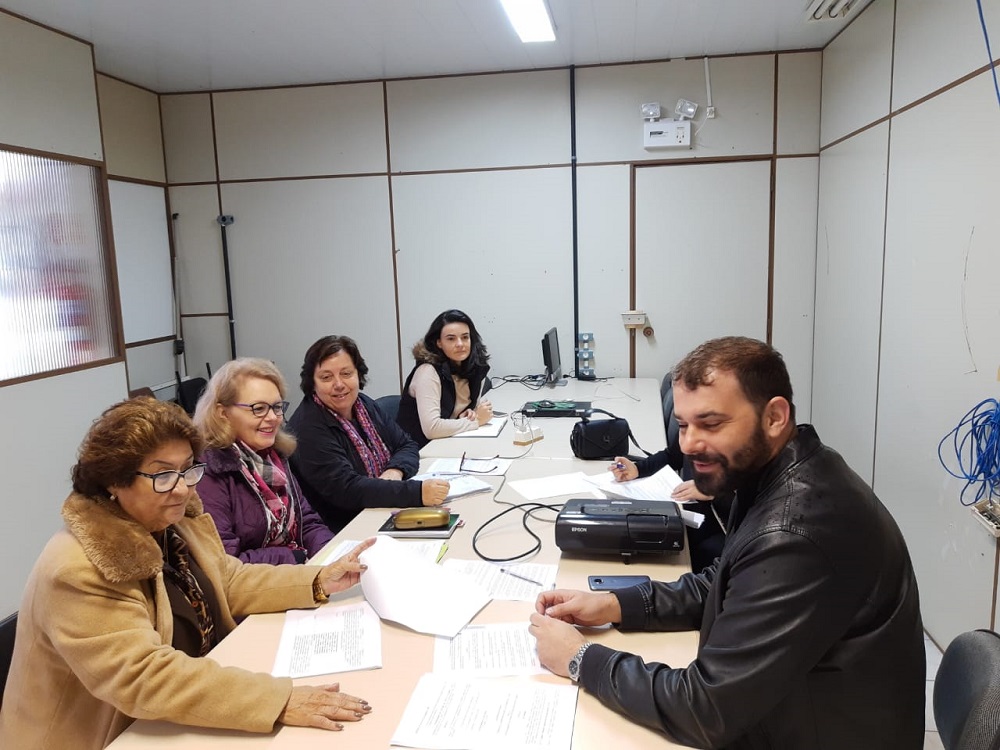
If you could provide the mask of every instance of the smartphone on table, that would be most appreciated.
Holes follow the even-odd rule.
[[[605,576],[595,575],[593,576],[588,576],[588,582],[589,588],[593,591],[610,591],[629,587],[641,584],[650,583],[650,577],[645,575],[607,575]]]

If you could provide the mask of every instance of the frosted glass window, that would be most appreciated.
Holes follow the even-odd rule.
[[[0,381],[78,366],[116,356],[117,336],[112,310],[106,233],[101,206],[100,175],[97,168],[49,158],[0,150]]]

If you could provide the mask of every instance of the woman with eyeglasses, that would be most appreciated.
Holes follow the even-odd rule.
[[[411,350],[416,363],[403,386],[397,421],[422,448],[432,439],[447,437],[478,428],[488,422],[493,416],[492,404],[481,396],[488,387],[489,355],[479,333],[470,317],[460,310],[452,309],[438,315],[423,338]]]
[[[227,552],[246,562],[279,564],[302,563],[319,552],[334,535],[309,503],[289,469],[288,458],[296,447],[296,440],[282,428],[287,407],[285,382],[276,366],[265,359],[241,358],[226,363],[215,372],[198,402],[193,419],[207,447],[200,458],[205,464],[205,474],[198,491],[206,510],[213,518]]]
[[[27,582],[19,613],[14,651],[0,715],[0,747],[27,750],[104,748],[136,718],[163,720],[181,724],[267,733],[278,723],[340,730],[344,721],[358,721],[371,710],[366,701],[340,692],[338,684],[293,687],[292,680],[220,665],[205,655],[236,626],[235,619],[249,614],[311,608],[358,583],[364,567],[357,557],[374,542],[370,539],[327,567],[248,565],[224,552],[215,527],[194,490],[205,469],[194,460],[201,449],[200,434],[179,405],[140,397],[111,407],[95,422],[84,439],[72,475],[73,490],[61,508],[65,526],[45,546]]]
[[[305,397],[289,420],[289,426],[298,439],[298,448],[291,458],[294,470],[317,511],[334,531],[339,531],[365,508],[436,506],[445,502],[450,484],[442,479],[412,480],[419,466],[419,450],[416,444],[396,422],[380,410],[373,400],[361,392],[367,381],[368,367],[354,340],[346,336],[325,336],[314,343],[306,353],[301,371],[301,387]]]

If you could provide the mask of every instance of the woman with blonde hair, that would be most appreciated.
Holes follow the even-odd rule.
[[[206,510],[213,518],[227,552],[246,562],[281,563],[301,563],[318,552],[334,535],[310,505],[289,469],[288,458],[296,447],[296,439],[282,428],[287,407],[285,382],[276,366],[266,359],[241,358],[225,363],[211,378],[197,405],[194,418],[207,447],[200,458],[207,468],[198,490]]]
[[[336,730],[369,714],[368,702],[340,692],[338,684],[293,686],[292,680],[221,665],[206,655],[248,614],[312,608],[358,583],[364,567],[357,557],[374,542],[368,540],[326,567],[247,565],[225,553],[214,525],[194,489],[202,478],[204,465],[194,462],[202,443],[197,430],[179,405],[141,397],[112,406],[95,422],[82,442],[72,474],[73,490],[61,508],[65,526],[50,539],[29,576],[19,612],[15,646],[0,715],[0,748],[99,750],[107,746],[136,718],[268,734],[278,723]]]

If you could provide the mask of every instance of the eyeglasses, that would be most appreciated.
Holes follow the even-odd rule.
[[[459,473],[476,473],[487,474],[497,469],[497,465],[495,463],[487,468],[474,468],[472,466],[488,464],[499,458],[499,454],[492,457],[474,458],[467,458],[465,452],[463,452],[459,466]],[[478,462],[475,464],[472,462]]]
[[[289,401],[282,401],[271,404],[264,402],[256,402],[252,404],[236,403],[232,405],[249,409],[255,417],[262,418],[268,414],[268,411],[273,411],[276,417],[281,417],[287,412],[289,405]]]
[[[191,487],[199,483],[204,476],[206,465],[200,462],[181,472],[170,470],[154,473],[136,472],[137,475],[151,479],[153,490],[158,493],[167,493],[172,491],[182,478],[186,486]]]

